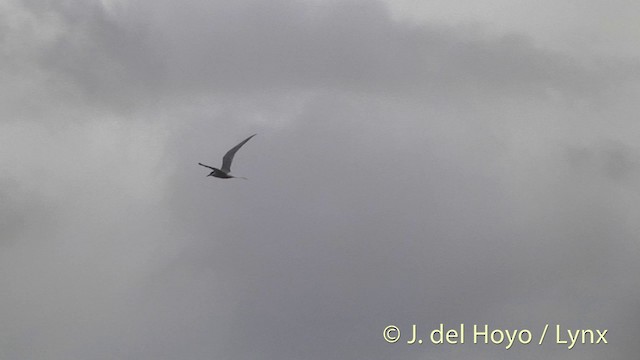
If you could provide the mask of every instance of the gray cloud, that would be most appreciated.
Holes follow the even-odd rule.
[[[5,96],[0,135],[2,243],[0,282],[8,292],[0,306],[0,357],[40,359],[310,358],[568,358],[630,358],[637,352],[638,306],[636,198],[637,152],[632,144],[637,110],[637,64],[633,61],[581,59],[545,49],[524,34],[471,34],[460,28],[396,21],[382,3],[250,2],[26,2],[3,4],[1,18],[6,20],[1,75],[9,81],[0,89]],[[570,351],[552,344],[505,349],[488,345],[448,347],[389,345],[380,338],[387,324],[436,326],[440,323],[539,329],[546,323],[609,329],[609,346],[582,346]],[[226,150],[250,133],[260,133],[238,153],[232,170],[250,181],[210,181],[196,163],[218,163]]]
[[[613,142],[609,142],[596,146],[567,149],[567,157],[569,162],[577,171],[581,171],[585,177],[591,177],[600,175],[615,181],[623,181],[628,180],[632,182],[637,179],[637,173],[639,165],[637,152],[629,146],[622,143]]]
[[[625,64],[625,72],[606,64],[592,65],[536,47],[525,35],[489,37],[458,29],[393,22],[388,9],[379,3],[308,4],[303,2],[282,0],[268,3],[245,1],[232,3],[192,1],[188,3],[161,2],[125,4],[110,13],[99,3],[84,2],[44,3],[27,2],[24,11],[31,20],[10,30],[8,37],[30,41],[36,35],[23,30],[35,27],[37,33],[54,30],[55,34],[27,54],[36,67],[25,70],[45,70],[51,90],[72,92],[76,100],[90,101],[93,106],[103,104],[130,111],[146,104],[205,93],[222,94],[240,94],[266,91],[297,92],[302,90],[335,89],[369,93],[432,96],[466,91],[475,96],[488,92],[541,96],[560,93],[571,97],[603,92],[628,77],[630,70],[637,74],[637,65]]]

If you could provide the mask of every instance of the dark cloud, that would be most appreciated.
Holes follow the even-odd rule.
[[[18,242],[35,234],[42,234],[42,230],[50,226],[53,221],[55,210],[51,203],[37,195],[23,188],[15,179],[0,179],[0,212],[0,232],[1,236],[0,247],[10,247],[14,245]]]
[[[545,49],[524,34],[472,34],[462,28],[397,21],[381,2],[306,2],[218,2],[9,2],[1,8],[5,26],[1,75],[8,80],[2,115],[13,120],[0,123],[2,179],[0,186],[1,263],[0,282],[7,291],[0,307],[0,357],[37,359],[102,358],[172,359],[247,358],[492,358],[631,358],[637,351],[639,285],[637,277],[637,152],[632,144],[635,127],[637,73],[634,61],[579,59]],[[582,346],[570,351],[552,344],[514,348],[474,345],[447,347],[389,345],[380,337],[386,324],[435,326],[441,323],[539,329],[546,323],[609,329],[609,346]],[[253,132],[259,132],[235,157],[233,171],[249,181],[212,181],[196,163],[217,163],[230,147]]]
[[[242,94],[269,91],[292,93],[306,90],[337,89],[390,96],[433,95],[465,92],[476,96],[487,93],[545,96],[551,92],[571,96],[591,96],[628,77],[629,71],[617,71],[606,64],[592,65],[537,47],[524,35],[488,37],[461,29],[412,24],[393,21],[388,9],[381,3],[348,2],[322,4],[280,0],[267,4],[255,1],[225,2],[146,2],[123,5],[110,12],[98,2],[26,3],[25,11],[43,32],[55,27],[57,34],[29,54],[35,70],[46,71],[47,86],[56,91],[71,91],[75,100],[130,111],[145,105],[173,99],[177,96],[196,96],[203,93],[222,94]],[[22,34],[29,23],[12,29],[7,37],[30,41],[33,34]],[[631,63],[624,68],[635,68]]]
[[[602,176],[617,182],[624,182],[637,180],[637,173],[640,164],[637,151],[629,146],[619,142],[609,142],[596,146],[576,148],[578,147],[567,148],[567,156],[570,164],[585,177]]]

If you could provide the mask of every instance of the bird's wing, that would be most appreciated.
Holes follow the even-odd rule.
[[[197,163],[200,165],[204,167],[206,167],[213,170],[218,170],[210,166],[202,164],[203,163]]]
[[[257,134],[254,134],[247,138],[231,149],[224,155],[223,159],[223,163],[221,169],[224,173],[229,173],[232,161],[235,154],[241,147],[253,137]]]

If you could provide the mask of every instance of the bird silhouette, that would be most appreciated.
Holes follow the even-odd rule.
[[[215,168],[201,163],[197,163],[202,166],[213,170],[208,176],[226,179],[233,178],[241,178],[246,180],[246,178],[234,176],[230,175],[230,170],[232,161],[236,152],[247,142],[257,134],[255,134],[250,136],[235,146],[231,149],[224,155],[222,165],[220,169]]]

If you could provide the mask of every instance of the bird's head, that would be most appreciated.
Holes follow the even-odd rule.
[[[213,176],[215,172],[212,171],[211,173],[206,176],[208,177],[209,176]]]

